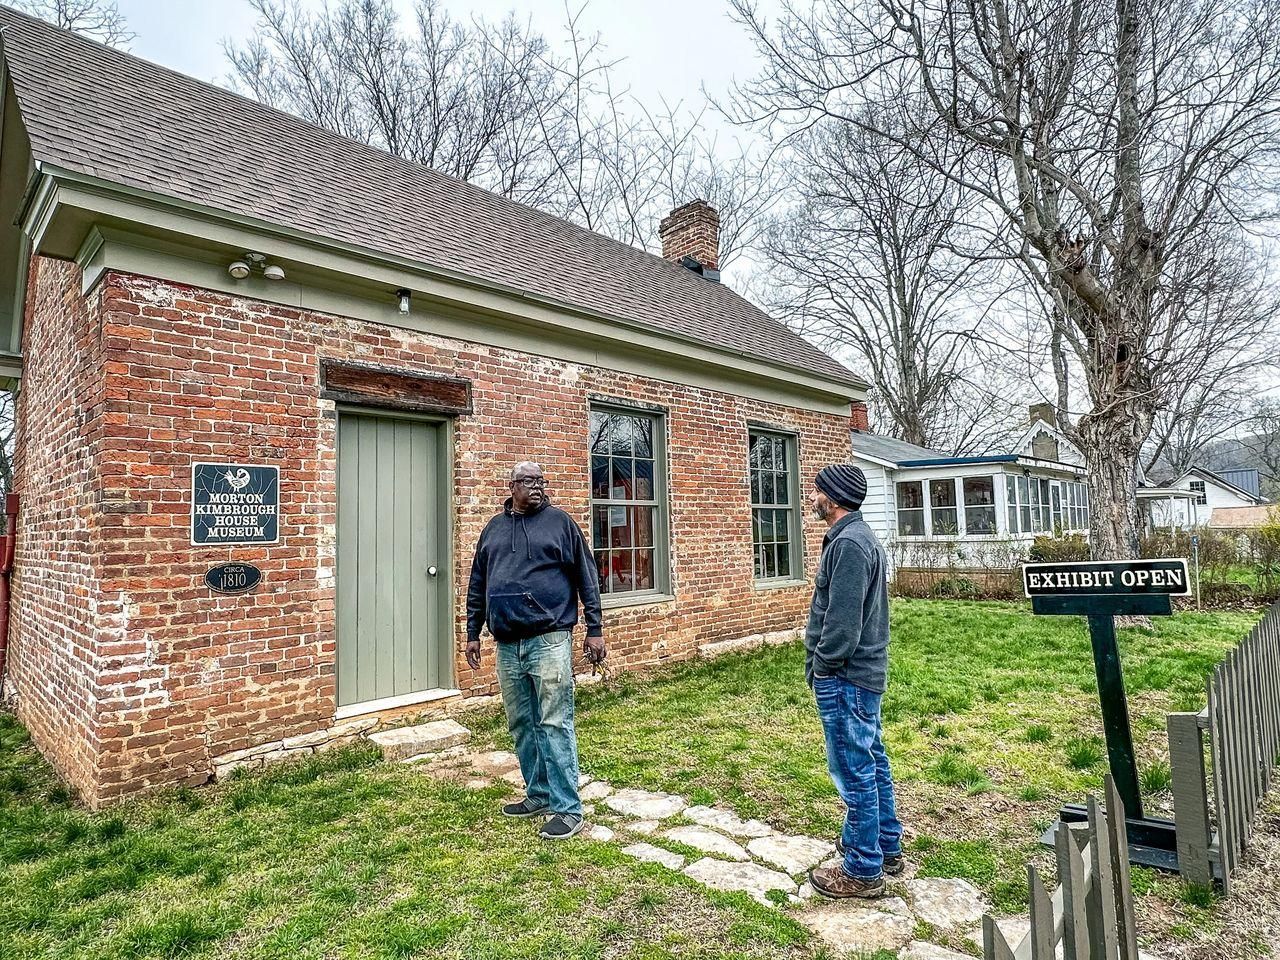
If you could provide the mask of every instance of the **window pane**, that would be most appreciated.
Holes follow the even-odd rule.
[[[906,536],[924,536],[924,528],[923,509],[914,509],[912,510],[900,510],[898,516],[898,523],[899,535]]]
[[[762,541],[761,520],[761,511],[758,509],[752,509],[752,539],[754,544],[758,544]]]
[[[642,500],[654,500],[653,461],[638,459],[634,461],[635,479],[635,499]]]
[[[924,507],[922,484],[919,480],[908,482],[898,482],[897,487],[897,506],[902,509],[914,509]]]
[[[590,415],[590,437],[589,448],[593,454],[607,454],[609,450],[609,440],[608,431],[609,419],[607,415],[597,411],[592,411]]]
[[[990,535],[996,533],[996,508],[991,506],[966,507],[965,520],[967,533],[973,535]]]
[[[778,544],[776,549],[777,555],[777,560],[778,576],[783,577],[787,577],[791,576],[791,572],[789,552],[789,545],[784,542]]]
[[[966,506],[973,505],[994,505],[994,478],[988,477],[972,477],[964,478],[963,485],[964,502]]]
[[[610,553],[606,550],[596,551],[595,556],[598,574],[600,590],[602,594],[610,592],[611,584],[611,580],[609,575],[610,565]]]
[[[592,456],[592,498],[607,499],[609,492],[609,462],[607,457],[599,456]]]
[[[654,512],[656,508],[648,507],[635,507],[634,512],[634,525],[633,540],[636,546],[645,547],[650,547],[654,545]]]
[[[634,556],[635,572],[635,590],[655,590],[655,551],[651,549],[637,549]]]
[[[651,418],[644,417],[633,420],[633,432],[634,454],[637,458],[647,458],[651,459],[655,456],[653,444],[653,422]]]
[[[633,475],[633,460],[622,458],[614,458],[611,462],[612,468],[610,494],[609,499],[622,500],[633,499],[634,480]]]
[[[610,508],[597,506],[593,509],[592,542],[593,548],[598,550],[608,546],[609,534],[609,514]]]
[[[776,564],[775,549],[773,545],[769,544],[761,546],[763,564],[763,568],[762,577],[766,579],[771,578],[776,576]]]
[[[786,472],[776,472],[774,475],[774,482],[775,502],[782,505],[790,505],[790,499],[787,476]]]
[[[764,547],[757,545],[754,549],[754,554],[753,573],[755,578],[759,579],[763,578],[763,555]]]
[[[954,536],[958,533],[957,520],[957,510],[952,506],[951,508],[933,508],[931,520],[933,536]]]
[[[750,470],[758,470],[760,467],[760,460],[763,455],[764,442],[764,438],[752,433],[749,437],[749,448],[748,465]]]
[[[1016,477],[1009,475],[1005,477],[1006,483],[1007,516],[1008,524],[1008,533],[1013,534],[1018,532],[1016,489]]]
[[[947,507],[956,505],[956,486],[953,478],[944,480],[931,480],[929,485],[930,489],[930,502],[932,507]]]
[[[766,436],[759,437],[759,468],[767,471],[775,469],[772,439]]]
[[[608,507],[609,534],[610,538],[609,545],[613,547],[631,547],[630,514],[633,508],[625,507]]]
[[[628,592],[634,589],[634,579],[633,550],[622,549],[610,551],[611,562],[610,575],[611,592]]]
[[[761,473],[761,497],[760,502],[763,504],[775,504],[774,477],[773,471]]]

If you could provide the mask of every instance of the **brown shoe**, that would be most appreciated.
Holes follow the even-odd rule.
[[[868,880],[854,878],[845,873],[842,867],[837,864],[816,868],[810,871],[808,876],[815,893],[828,899],[846,899],[850,898],[873,899],[884,895],[886,886],[883,876]]]
[[[906,865],[905,857],[901,854],[895,855],[885,855],[883,859],[883,870],[884,874],[892,876],[898,876],[904,872]],[[842,858],[845,853],[845,848],[841,837],[837,836],[835,843],[837,852]]]

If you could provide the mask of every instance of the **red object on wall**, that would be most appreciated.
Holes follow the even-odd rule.
[[[16,524],[19,501],[18,495],[10,492],[5,499],[5,533],[0,539],[0,690],[2,690],[7,657],[9,626],[10,584],[15,554]]]

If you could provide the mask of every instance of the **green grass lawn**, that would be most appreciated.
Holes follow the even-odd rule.
[[[19,724],[0,713],[0,957],[444,957],[505,958],[792,957],[812,954],[806,931],[792,919],[741,896],[715,894],[662,868],[633,862],[612,845],[583,840],[552,846],[537,841],[530,823],[505,821],[498,813],[502,790],[469,791],[405,765],[379,763],[372,749],[349,749],[209,788],[179,791],[94,814],[74,805],[34,752]],[[1033,842],[1058,805],[1098,786],[1104,771],[1091,656],[1082,621],[1031,617],[1023,605],[895,600],[891,689],[885,700],[886,737],[900,783],[901,805],[923,873],[969,877],[1008,910],[1023,904],[1026,858],[1043,856]],[[579,694],[579,730],[584,770],[620,785],[666,789],[795,831],[834,836],[841,813],[826,774],[819,724],[801,673],[802,649],[790,646],[617,679]],[[1121,640],[1139,749],[1149,770],[1163,757],[1163,712],[1201,706],[1204,673],[1252,624],[1250,614],[1182,614],[1144,630],[1123,632]],[[1139,870],[1136,883],[1175,904],[1175,922],[1212,925],[1213,909],[1178,903],[1176,885]],[[505,742],[503,723],[496,717],[473,724],[478,744]],[[1153,791],[1163,786],[1159,773],[1146,776]]]

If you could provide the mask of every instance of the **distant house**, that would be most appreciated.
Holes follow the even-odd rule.
[[[1006,450],[975,456],[957,456],[872,433],[855,420],[852,435],[853,460],[868,474],[868,494],[862,513],[889,549],[897,567],[1012,565],[1038,535],[1088,532],[1090,505],[1081,452],[1048,420],[1052,412],[1042,404],[1031,408],[1031,422],[1026,432]]]
[[[1254,507],[1265,504],[1266,500],[1260,496],[1260,478],[1257,469],[1244,469],[1216,472],[1194,466],[1168,485],[1167,489],[1186,492],[1184,498],[1165,501],[1155,500],[1151,503],[1150,514],[1152,525],[1158,528],[1186,529],[1198,526],[1217,526],[1213,519],[1218,511]]]
[[[1273,521],[1273,518],[1280,517],[1280,507],[1275,504],[1263,504],[1249,507],[1220,507],[1213,510],[1209,522],[1209,527],[1219,530],[1246,531],[1255,530]]]

